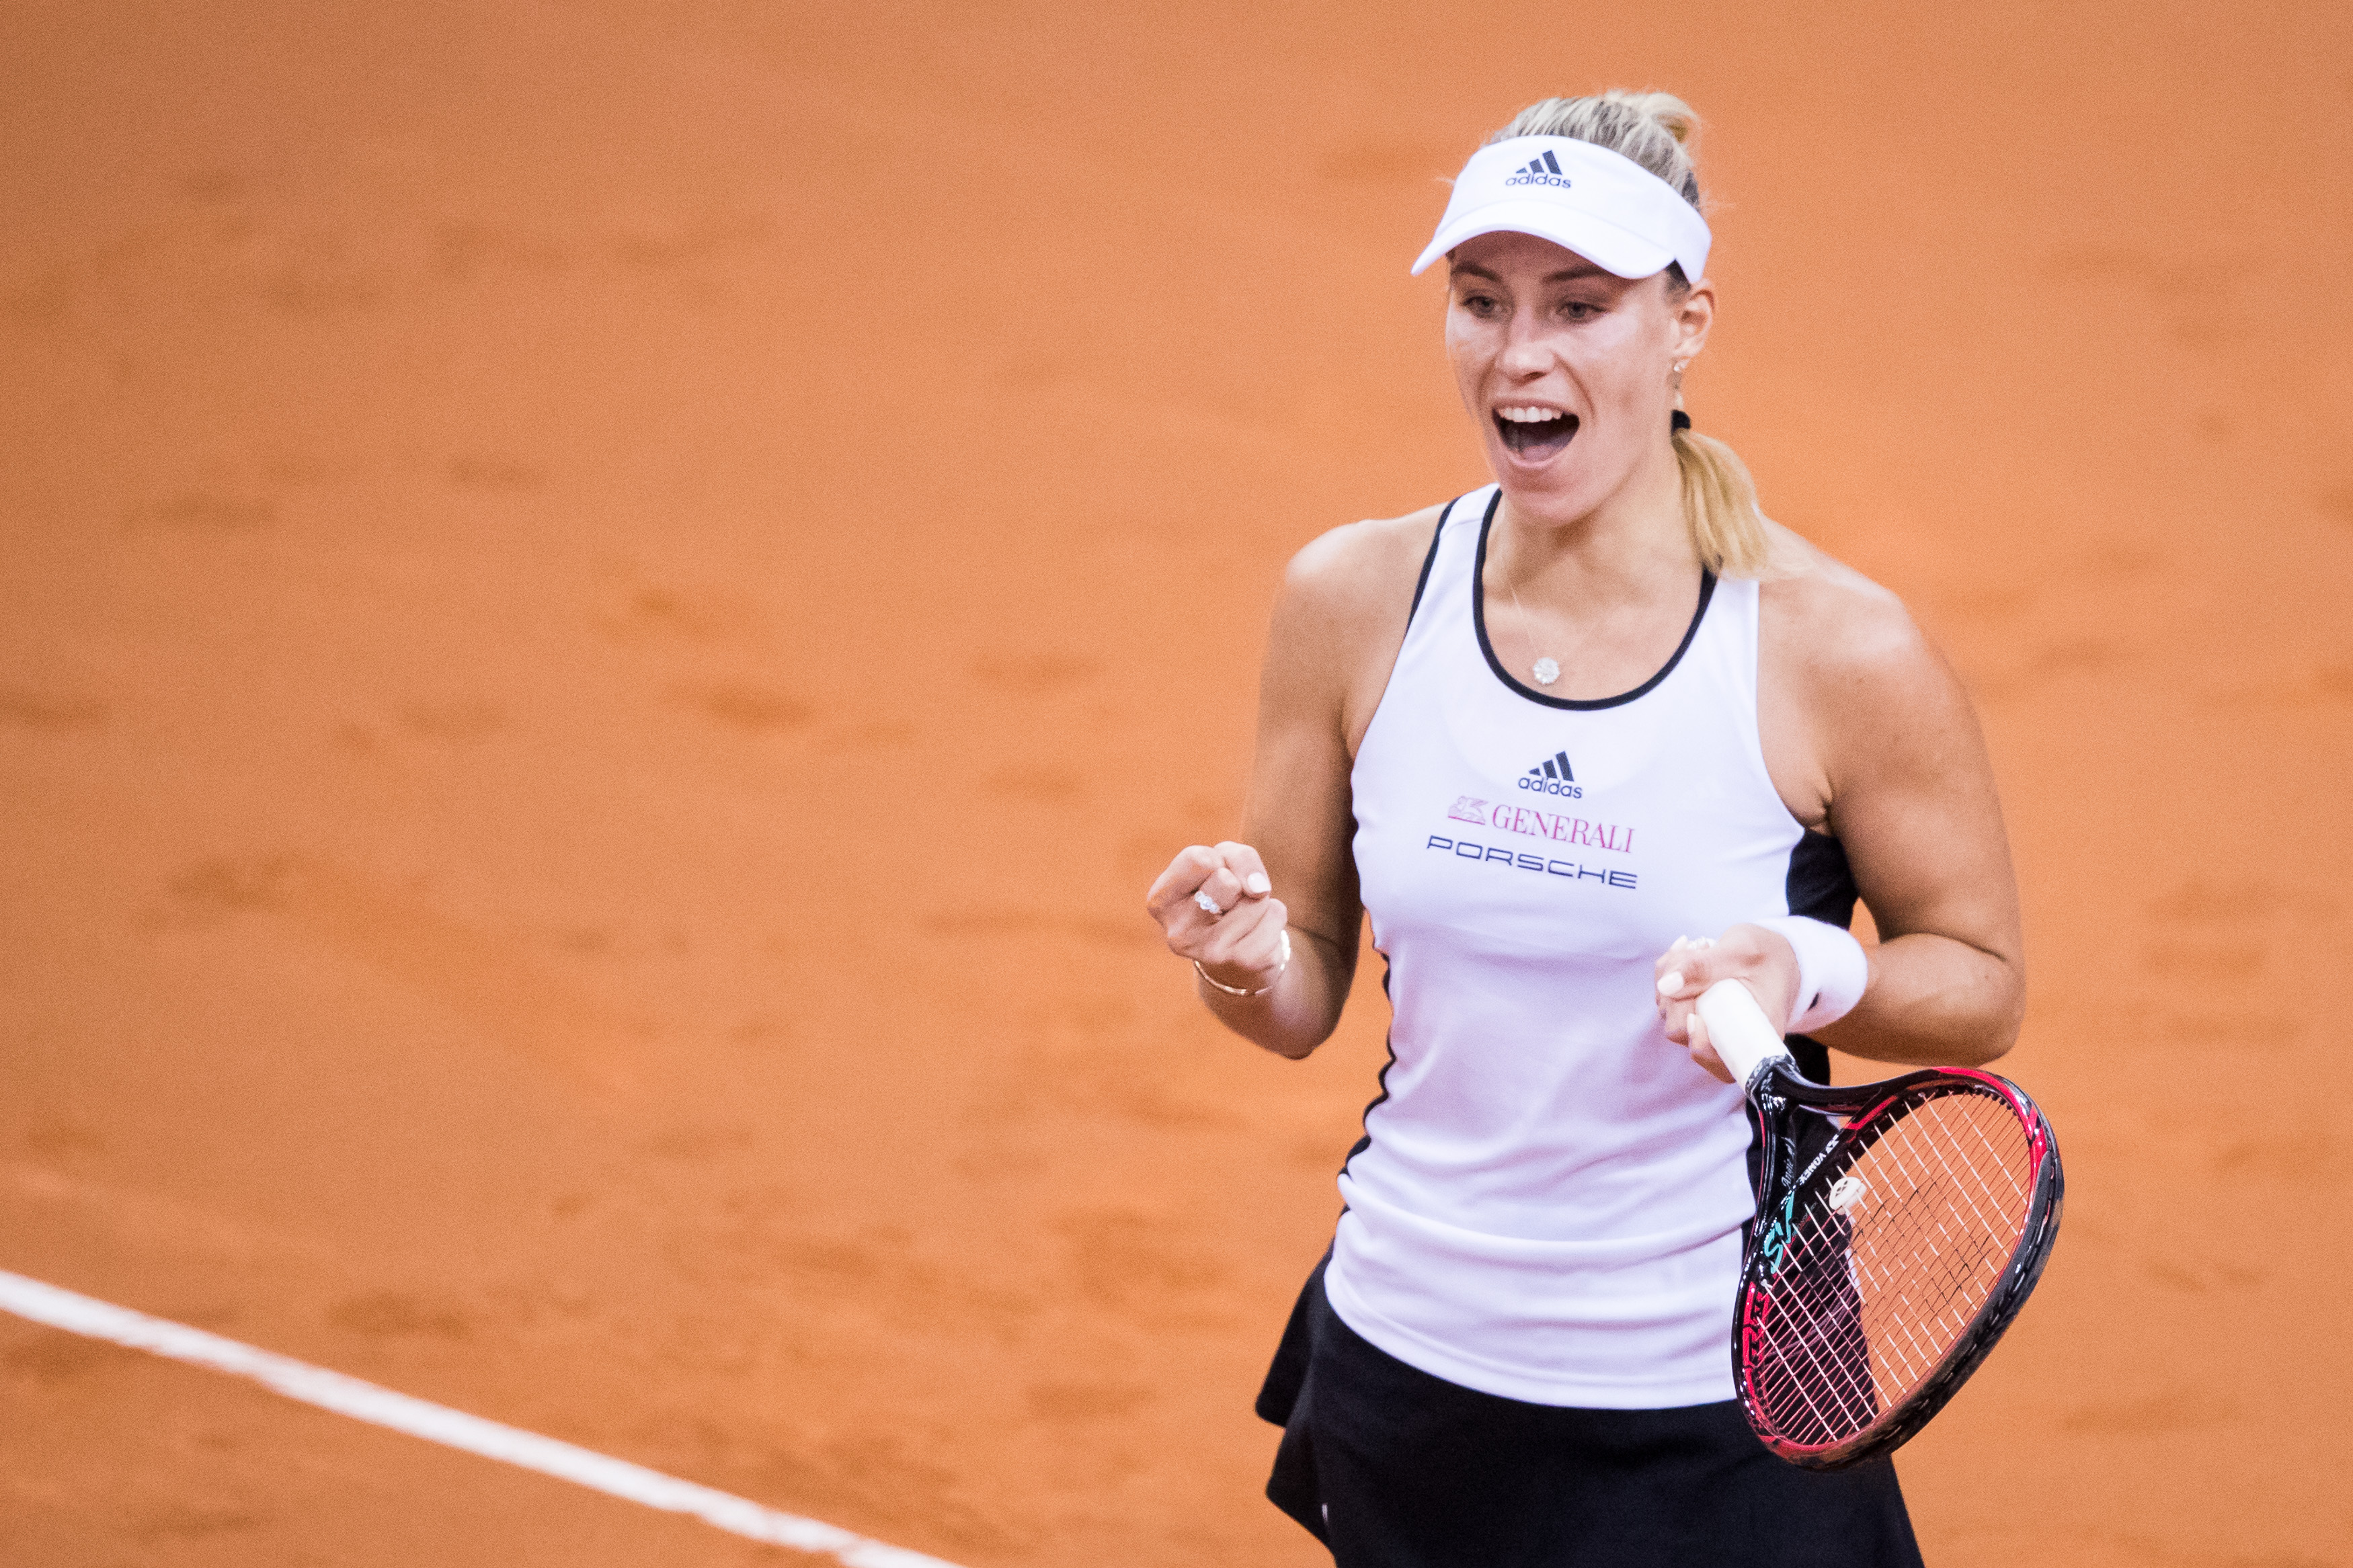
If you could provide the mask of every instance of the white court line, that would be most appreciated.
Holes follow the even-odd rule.
[[[666,1511],[688,1514],[738,1536],[835,1558],[849,1568],[956,1568],[944,1561],[862,1537],[830,1524],[766,1508],[755,1502],[560,1441],[454,1410],[187,1326],[147,1315],[0,1270],[0,1310],[42,1324],[253,1380],[286,1397]]]

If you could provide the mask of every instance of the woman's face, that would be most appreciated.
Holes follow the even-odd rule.
[[[1631,281],[1614,276],[1553,242],[1520,233],[1495,233],[1468,240],[1451,255],[1446,342],[1461,395],[1479,426],[1493,472],[1518,511],[1562,523],[1589,515],[1620,493],[1649,465],[1674,466],[1668,434],[1678,377],[1674,365],[1698,353],[1712,318],[1713,294],[1707,284],[1676,294],[1666,273]]]

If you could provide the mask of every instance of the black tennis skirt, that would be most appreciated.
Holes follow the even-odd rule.
[[[1257,1404],[1258,1414],[1284,1429],[1267,1495],[1330,1547],[1338,1568],[1920,1568],[1921,1561],[1892,1465],[1885,1458],[1833,1474],[1803,1470],[1771,1455],[1752,1435],[1736,1402],[1643,1410],[1567,1408],[1524,1403],[1463,1388],[1391,1357],[1356,1334],[1329,1309],[1320,1264],[1302,1294]]]

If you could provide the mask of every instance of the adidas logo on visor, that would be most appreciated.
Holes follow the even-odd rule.
[[[1504,181],[1506,187],[1534,184],[1567,188],[1573,184],[1563,173],[1553,152],[1549,150]]]
[[[1564,750],[1531,769],[1515,782],[1522,790],[1582,799],[1582,788],[1576,784],[1570,763]]]

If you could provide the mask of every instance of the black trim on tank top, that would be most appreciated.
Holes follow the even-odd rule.
[[[1493,649],[1487,632],[1483,604],[1483,568],[1493,520],[1501,503],[1500,487],[1482,520],[1472,581],[1472,617],[1479,646],[1493,673],[1509,689],[1524,698],[1551,708],[1576,710],[1602,710],[1624,704],[1642,697],[1661,684],[1676,668],[1694,639],[1710,604],[1718,579],[1713,572],[1703,566],[1698,602],[1682,641],[1664,665],[1641,685],[1618,696],[1590,700],[1574,700],[1549,696],[1522,684],[1507,671]]]
[[[1444,505],[1420,570],[1409,612],[1408,624],[1409,630],[1424,594],[1437,557],[1444,529],[1454,506],[1463,498],[1458,497]]]
[[[1363,1133],[1348,1151],[1340,1168],[1340,1173],[1345,1174],[1356,1157],[1372,1146],[1373,1139],[1369,1130],[1369,1114],[1390,1098],[1386,1080],[1389,1071],[1396,1064],[1393,1041],[1394,1016],[1394,1001],[1390,987],[1393,967],[1386,954],[1382,954],[1383,967],[1381,984],[1385,1000],[1392,1006],[1392,1026],[1384,1036],[1385,1060],[1377,1075],[1376,1095],[1366,1105],[1360,1120]],[[1346,1212],[1345,1204],[1341,1212]]]
[[[1785,882],[1785,900],[1789,913],[1850,929],[1859,891],[1843,846],[1836,837],[1807,829],[1791,849]],[[1799,1073],[1820,1083],[1831,1081],[1828,1047],[1806,1035],[1790,1035],[1787,1041]]]

